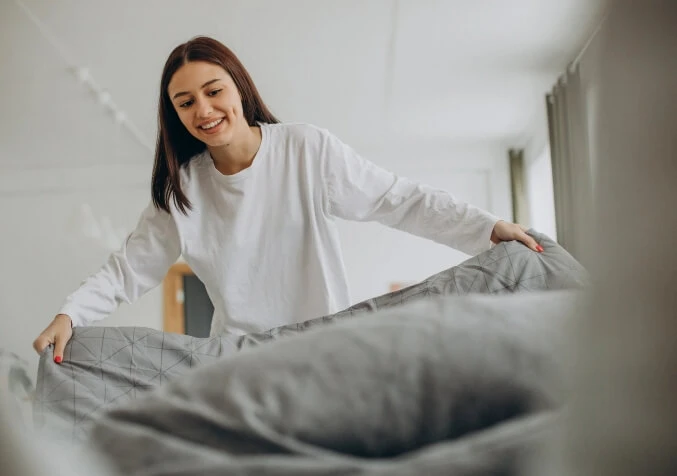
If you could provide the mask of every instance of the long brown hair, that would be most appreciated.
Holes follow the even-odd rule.
[[[249,125],[254,126],[257,122],[268,123],[275,123],[279,122],[267,108],[248,72],[233,52],[223,44],[209,37],[196,37],[178,46],[171,52],[165,64],[161,79],[158,112],[158,131],[151,189],[153,202],[156,207],[170,212],[169,204],[172,199],[184,215],[192,206],[180,187],[180,168],[189,163],[191,159],[206,149],[206,145],[191,135],[181,122],[169,97],[168,85],[176,71],[186,63],[194,61],[205,61],[222,67],[232,78],[241,96],[244,115]]]

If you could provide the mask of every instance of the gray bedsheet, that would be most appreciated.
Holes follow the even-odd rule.
[[[256,345],[303,332],[367,313],[400,306],[413,301],[447,295],[496,294],[548,290],[577,289],[586,284],[586,272],[562,247],[546,236],[530,230],[546,251],[537,254],[518,242],[501,243],[490,250],[407,288],[362,302],[336,314],[240,337],[233,336],[198,338],[138,327],[97,327],[75,328],[73,337],[65,349],[65,361],[60,366],[53,363],[51,347],[41,355],[37,377],[34,416],[37,427],[58,429],[62,438],[83,439],[92,420],[106,408],[126,402],[159,385],[177,379],[191,369]]]
[[[514,468],[519,455],[547,428],[552,415],[532,408],[550,408],[553,400],[542,391],[553,369],[548,357],[556,346],[549,320],[565,312],[572,298],[553,291],[579,289],[587,283],[585,272],[568,253],[547,237],[531,232],[546,249],[540,255],[517,243],[502,243],[493,249],[408,288],[371,299],[336,314],[251,335],[201,339],[142,328],[77,328],[60,366],[52,362],[50,348],[41,357],[37,382],[36,420],[41,428],[59,432],[59,437],[91,441],[118,466],[124,453],[123,472],[150,474],[346,474],[405,474],[409,470],[435,474],[489,474],[481,468]],[[454,462],[436,467],[450,457]],[[134,453],[135,444],[144,451]]]
[[[562,396],[559,361],[564,342],[563,323],[575,311],[576,295],[565,292],[537,292],[517,295],[448,297],[421,301],[317,329],[248,350],[199,368],[129,404],[114,408],[97,419],[90,434],[88,450],[98,452],[122,474],[165,475],[221,474],[286,476],[355,474],[384,475],[523,475],[530,456],[552,428]]]

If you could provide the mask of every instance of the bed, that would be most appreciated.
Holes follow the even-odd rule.
[[[202,339],[141,328],[76,328],[61,365],[53,364],[50,348],[41,356],[36,387],[35,417],[39,431],[55,433],[96,454],[120,474],[257,474],[284,475],[323,474],[516,474],[559,414],[559,359],[564,321],[573,314],[587,280],[585,271],[565,250],[544,235],[529,230],[546,251],[536,254],[517,242],[501,243],[492,249],[407,288],[362,302],[340,313],[255,334]]]

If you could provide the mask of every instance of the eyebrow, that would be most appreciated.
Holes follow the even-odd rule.
[[[200,89],[202,89],[211,84],[220,80],[218,77],[217,79],[213,79],[203,84]],[[172,98],[172,100],[177,99],[175,98],[182,96],[187,95],[190,93],[188,92],[177,92]]]

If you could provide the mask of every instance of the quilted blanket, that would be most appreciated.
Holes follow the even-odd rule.
[[[57,430],[62,438],[85,439],[92,423],[102,411],[135,399],[149,390],[168,382],[178,380],[191,369],[265,343],[292,336],[354,318],[421,300],[444,296],[476,294],[499,294],[553,290],[578,289],[586,284],[586,272],[563,248],[546,236],[531,230],[530,232],[545,249],[544,253],[536,253],[517,242],[502,243],[483,253],[412,286],[359,303],[339,313],[250,335],[197,338],[138,327],[99,327],[77,328],[65,351],[65,361],[60,365],[53,364],[51,347],[41,355],[36,386],[34,417],[38,427]]]

